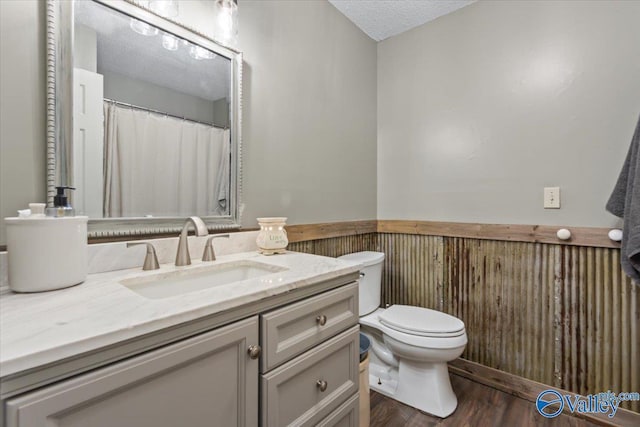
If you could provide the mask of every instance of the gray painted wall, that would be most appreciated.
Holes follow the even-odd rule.
[[[214,119],[214,109],[215,101],[212,101],[180,92],[145,81],[129,77],[125,75],[107,70],[98,69],[98,73],[102,74],[104,78],[104,98],[122,102],[167,113],[205,123],[216,123]]]
[[[378,43],[378,217],[382,219],[410,219],[491,223],[560,224],[579,226],[612,226],[620,222],[603,209],[625,158],[640,110],[640,2],[578,1],[552,2],[528,1],[509,2],[481,1],[408,32]],[[562,209],[543,210],[543,190],[545,186],[561,186]]]
[[[46,138],[45,132],[46,106],[45,82],[46,76],[45,53],[45,15],[44,2],[30,1],[0,1],[0,218],[17,215],[16,210],[27,208],[28,202],[41,202],[46,200]],[[4,223],[0,227],[0,246],[6,243]]]
[[[213,102],[213,123],[218,126],[223,127],[229,127],[229,111],[230,105],[226,98],[222,98]]]
[[[326,1],[244,1],[240,3],[239,24],[240,50],[244,52],[245,68],[243,83],[244,205],[243,223],[247,226],[257,226],[255,218],[261,216],[287,216],[289,224],[376,218],[376,44]]]
[[[73,57],[74,67],[84,69],[93,73],[97,72],[97,36],[95,31],[91,28],[78,24],[74,24],[74,48]]]

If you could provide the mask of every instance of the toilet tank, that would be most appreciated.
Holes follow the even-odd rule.
[[[380,306],[381,296],[381,276],[385,254],[380,252],[375,252],[368,251],[353,253],[339,257],[337,258],[362,264],[361,275],[359,282],[359,316],[364,316],[374,311]]]

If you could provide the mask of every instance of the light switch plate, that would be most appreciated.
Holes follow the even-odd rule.
[[[544,187],[544,209],[560,209],[560,187]]]

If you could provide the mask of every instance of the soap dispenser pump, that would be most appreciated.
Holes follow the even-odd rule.
[[[54,197],[54,207],[48,207],[46,211],[46,215],[52,217],[71,217],[75,216],[75,212],[73,207],[69,204],[68,200],[68,196],[65,194],[65,190],[75,190],[75,187],[65,186],[57,186],[56,189],[57,193]]]

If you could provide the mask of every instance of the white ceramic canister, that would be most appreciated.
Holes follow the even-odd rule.
[[[269,218],[256,218],[260,226],[260,231],[256,240],[257,245],[260,253],[267,255],[270,255],[280,253],[285,253],[288,242],[287,234],[284,228],[287,218],[283,217],[273,217]]]
[[[7,238],[8,264],[8,275],[9,287],[16,292],[38,292],[59,289],[79,284],[85,280],[87,275],[87,216],[76,216],[59,218],[5,218]]]

